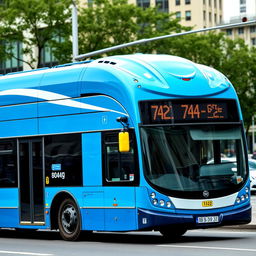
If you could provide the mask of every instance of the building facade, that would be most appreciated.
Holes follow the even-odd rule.
[[[224,12],[223,20],[223,24],[231,24],[230,28],[225,29],[224,31],[231,39],[240,38],[244,40],[249,46],[256,46],[256,25],[250,24],[252,25],[242,25],[233,29],[232,24],[244,21],[256,20],[256,1],[254,0],[224,0],[223,3],[223,14]]]

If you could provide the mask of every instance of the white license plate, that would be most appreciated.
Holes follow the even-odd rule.
[[[218,223],[219,221],[219,216],[207,216],[203,217],[197,217],[197,223]]]

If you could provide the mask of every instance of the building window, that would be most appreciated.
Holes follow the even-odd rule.
[[[137,6],[144,8],[146,8],[150,7],[150,0],[137,0]]]
[[[232,29],[228,29],[227,28],[226,33],[228,36],[232,35]]]
[[[203,11],[203,20],[206,21],[206,11]]]
[[[190,21],[191,19],[191,11],[186,11],[185,14],[185,19],[186,21]]]
[[[179,5],[180,5],[180,0],[176,0],[176,6]]]
[[[238,28],[238,34],[244,34],[244,28]]]
[[[217,5],[217,0],[214,0],[214,6],[216,9]]]
[[[40,67],[50,67],[54,66],[58,64],[58,62],[53,53],[53,49],[50,47],[46,45],[42,50],[41,53],[41,60],[39,66]]]
[[[209,21],[212,22],[212,14],[213,13],[209,12]]]
[[[156,0],[156,6],[157,6],[159,11],[168,13],[169,11],[169,1],[167,0]]]
[[[177,19],[181,19],[181,12],[176,12],[176,17]]]
[[[246,0],[240,0],[240,5],[246,4]]]
[[[222,0],[219,0],[219,8],[222,9]]]
[[[251,44],[255,46],[256,44],[256,38],[252,38],[251,40]]]
[[[139,177],[138,176],[138,166],[136,146],[135,139],[135,133],[131,130],[129,131],[130,143],[130,152],[119,152],[118,145],[118,132],[107,132],[103,134],[103,165],[104,169],[103,178],[103,184],[106,185],[130,186],[138,184]]]
[[[9,73],[12,72],[22,71],[23,69],[23,64],[21,60],[23,59],[22,52],[22,43],[18,42],[6,43],[2,41],[1,44],[4,45],[5,48],[8,54],[9,52],[13,57],[7,59],[3,61],[0,61],[0,73],[3,74]]]
[[[209,0],[209,5],[210,7],[212,3],[211,0]]]
[[[185,0],[185,3],[186,5],[191,4],[191,0]]]
[[[245,13],[246,11],[246,6],[240,6],[240,13]]]
[[[206,4],[206,0],[203,0],[203,4],[205,5]]]
[[[250,33],[255,33],[256,31],[256,26],[251,26],[250,29]]]
[[[50,47],[47,43],[43,49],[42,48],[41,55],[41,60],[39,64],[39,67],[50,67],[54,66],[58,64],[58,60],[57,59],[54,55],[54,48]],[[55,38],[56,42],[60,43],[63,42],[64,39],[59,36],[56,36]]]
[[[48,181],[46,185],[49,186],[82,186],[82,151],[81,134],[64,134],[61,135],[46,136],[44,140],[45,142],[45,176]]]
[[[0,187],[17,187],[17,141],[15,140],[9,140],[7,141],[1,141],[0,144]]]

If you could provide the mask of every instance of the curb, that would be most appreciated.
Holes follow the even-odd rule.
[[[230,229],[235,230],[233,229],[242,230],[255,230],[256,232],[256,224],[247,224],[243,225],[239,225],[225,226],[223,226],[218,229]]]

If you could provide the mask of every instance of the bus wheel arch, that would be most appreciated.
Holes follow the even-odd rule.
[[[81,220],[81,215],[79,207],[77,202],[71,194],[67,192],[59,192],[54,198],[51,205],[50,217],[51,223],[51,229],[59,229],[61,235],[64,240],[77,240],[80,234],[82,225]],[[62,224],[61,218],[63,218],[65,209],[66,213],[72,215],[74,219],[75,218],[77,222],[77,226],[74,231],[69,233],[65,232],[65,229]]]

